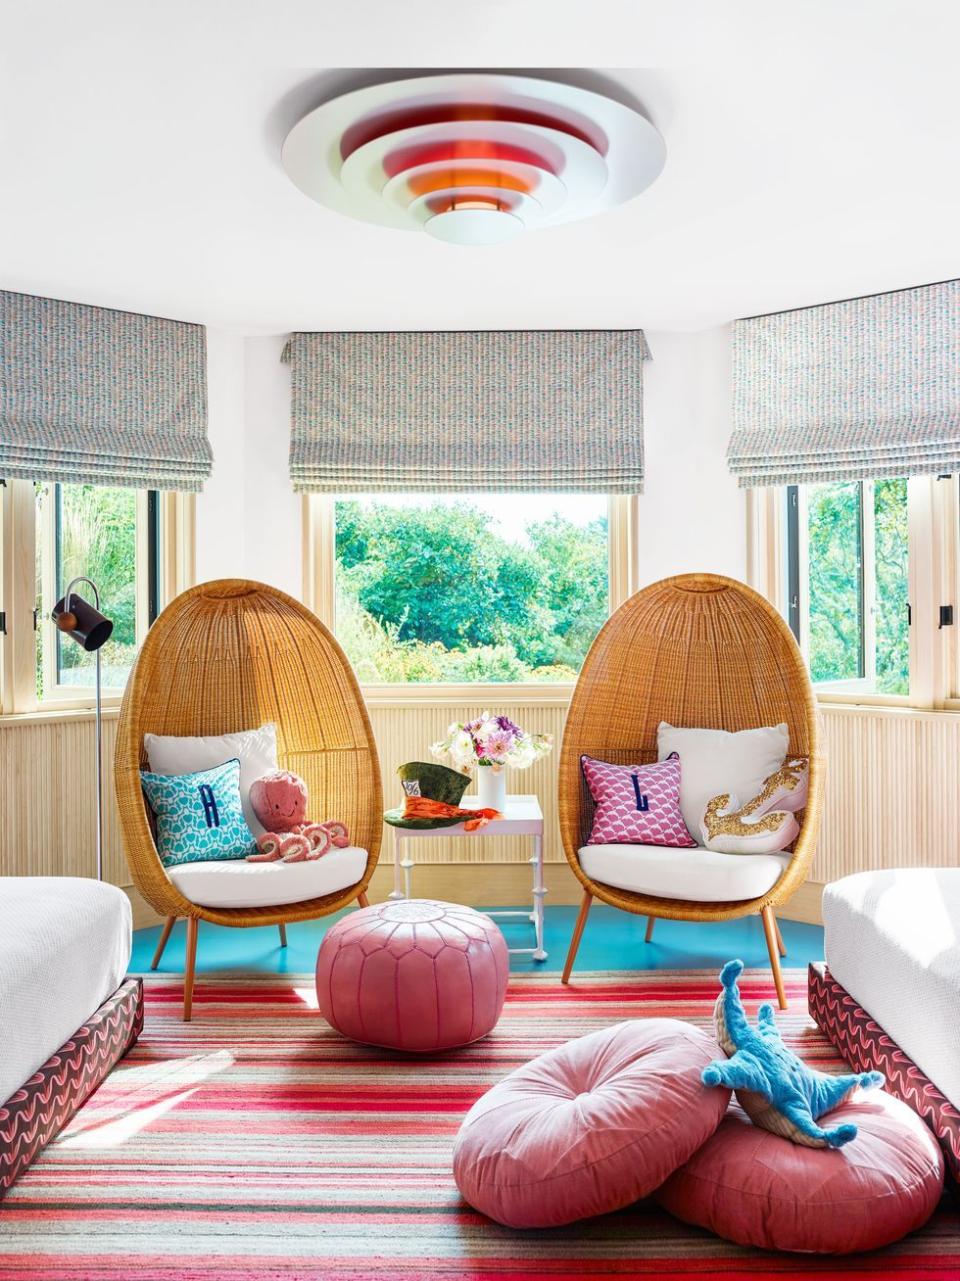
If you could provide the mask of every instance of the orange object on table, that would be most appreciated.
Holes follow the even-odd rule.
[[[403,817],[409,819],[457,818],[465,820],[463,830],[472,832],[483,827],[492,820],[500,819],[504,816],[497,810],[492,808],[474,809],[466,809],[443,802],[424,797],[408,796],[405,799]]]

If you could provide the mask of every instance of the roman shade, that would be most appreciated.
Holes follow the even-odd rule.
[[[207,435],[206,353],[205,328],[172,320],[10,292],[0,292],[0,477],[158,489],[199,490],[211,470],[212,457]]]
[[[298,492],[451,491],[548,491],[640,493],[643,485],[643,364],[650,354],[642,331],[508,331],[295,333],[283,352],[292,374],[291,480]]]
[[[729,466],[744,487],[945,473],[960,470],[960,281],[952,281],[734,322],[733,344],[733,430],[728,453]]]

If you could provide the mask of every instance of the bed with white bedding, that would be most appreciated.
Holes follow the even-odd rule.
[[[926,1117],[942,1141],[953,1176],[960,1179],[960,868],[909,868],[860,872],[825,886],[823,897],[825,965],[810,967],[810,1012],[857,1070],[879,1069],[887,1075],[888,1087]]]
[[[960,868],[898,869],[857,873],[825,887],[823,899],[825,961],[832,975],[886,1031],[954,1105],[960,1108]]]
[[[119,888],[87,879],[59,877],[0,878],[0,1195],[93,1090],[136,1037],[135,1021],[142,1016],[141,984],[124,980],[132,951],[132,917],[129,900]]]

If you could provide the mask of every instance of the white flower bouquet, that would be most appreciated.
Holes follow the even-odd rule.
[[[454,723],[449,726],[446,737],[431,746],[431,753],[436,759],[448,761],[452,768],[468,775],[475,766],[490,766],[497,770],[508,766],[517,769],[525,769],[553,749],[552,735],[532,734],[523,730],[506,716],[494,716],[485,711],[479,718],[466,723]]]

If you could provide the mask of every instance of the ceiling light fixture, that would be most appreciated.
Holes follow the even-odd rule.
[[[666,153],[663,138],[640,113],[606,96],[557,82],[513,75],[461,73],[402,80],[364,88],[329,101],[304,117],[287,135],[281,157],[290,179],[309,197],[350,217],[403,230],[423,231],[440,240],[463,245],[500,244],[521,231],[573,221],[621,204],[645,190],[662,171]]]

